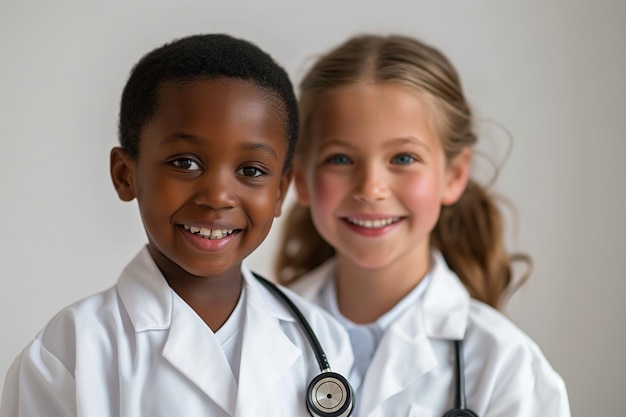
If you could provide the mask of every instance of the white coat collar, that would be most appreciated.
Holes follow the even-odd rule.
[[[420,310],[423,322],[422,331],[431,338],[455,340],[463,338],[468,320],[470,300],[469,294],[455,273],[451,271],[442,255],[439,251],[433,250],[431,254],[433,261],[431,272],[432,279],[422,298],[422,302],[410,309],[413,313],[406,312],[402,315],[414,315],[416,310]],[[331,258],[311,272],[290,285],[290,289],[307,299],[319,304],[321,300],[321,296],[323,287],[329,279],[334,279],[333,275],[336,264],[336,258]]]
[[[170,327],[172,315],[173,292],[150,255],[148,250],[145,246],[126,267],[123,271],[117,283],[117,290],[136,332],[157,329],[166,329]]]
[[[359,398],[359,415],[368,416],[375,411],[379,405],[404,389],[419,378],[439,366],[432,344],[432,339],[456,340],[463,338],[468,320],[470,299],[469,295],[458,278],[448,267],[442,255],[436,251],[432,252],[433,265],[431,271],[431,280],[420,302],[405,311],[386,331],[369,366],[363,385],[359,391],[369,393],[366,397]],[[310,300],[320,304],[324,285],[328,280],[332,279],[336,261],[331,259],[292,285],[291,289]]]
[[[148,330],[170,328],[172,315],[173,292],[150,255],[148,250],[145,246],[126,267],[123,271],[117,283],[117,289],[136,332]],[[254,295],[266,291],[253,275],[247,266],[242,265],[242,274],[246,285],[251,288],[250,302],[258,306],[266,305],[265,312],[275,319],[287,321],[294,321],[294,317],[288,309],[275,297],[268,298]]]
[[[455,273],[451,271],[442,255],[439,251],[432,251],[433,265],[431,282],[424,295],[422,308],[424,316],[425,331],[428,337],[441,339],[458,340],[463,338],[466,330],[469,316],[470,297],[468,292]]]
[[[155,330],[168,330],[162,354],[173,366],[205,392],[210,398],[231,415],[252,415],[250,410],[267,408],[252,398],[262,400],[264,396],[293,365],[302,354],[301,349],[292,343],[280,326],[280,321],[294,321],[293,315],[255,279],[247,267],[241,266],[246,288],[245,320],[238,387],[235,381],[231,369],[215,336],[195,312],[181,300],[175,300],[176,295],[167,283],[145,247],[124,270],[117,284],[118,292],[136,332]],[[221,379],[216,381],[216,375]]]

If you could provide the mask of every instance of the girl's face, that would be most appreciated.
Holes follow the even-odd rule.
[[[310,151],[303,155],[296,166],[296,185],[300,204],[310,206],[313,222],[324,239],[337,250],[338,256],[362,268],[373,269],[384,268],[393,264],[407,266],[428,260],[429,236],[438,219],[441,205],[454,203],[460,196],[466,183],[471,152],[468,148],[450,162],[446,161],[441,143],[433,127],[430,111],[418,94],[408,87],[392,84],[378,84],[338,88],[327,93],[318,100],[310,121]]]

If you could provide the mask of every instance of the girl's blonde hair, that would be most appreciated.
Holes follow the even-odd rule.
[[[382,84],[391,83],[407,86],[417,91],[429,106],[448,161],[460,153],[463,148],[474,145],[478,141],[474,131],[472,113],[463,93],[460,79],[454,67],[443,54],[436,49],[416,39],[399,35],[382,36],[374,35],[360,35],[352,38],[320,57],[301,82],[299,101],[300,123],[298,144],[296,148],[296,163],[301,162],[312,146],[310,135],[311,116],[320,95],[334,88],[362,84]],[[509,254],[505,249],[502,216],[491,194],[471,178],[459,201],[452,205],[443,207],[437,224],[431,234],[430,245],[441,250],[451,269],[458,275],[472,297],[497,308],[501,306],[512,282],[512,262],[519,259],[531,267],[530,257],[520,254]],[[287,216],[276,265],[277,277],[282,284],[288,284],[316,267],[334,255],[334,249],[324,241],[314,227],[308,207],[294,206]]]

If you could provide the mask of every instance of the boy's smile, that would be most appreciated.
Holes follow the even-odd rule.
[[[138,159],[133,161],[124,155],[128,169],[129,197],[137,199],[149,242],[149,250],[169,283],[191,277],[239,278],[241,261],[253,251],[266,237],[275,216],[279,215],[289,181],[289,174],[283,174],[287,145],[283,112],[279,100],[255,84],[240,80],[220,78],[165,84],[160,90],[159,104],[154,116],[143,128],[140,140]]]

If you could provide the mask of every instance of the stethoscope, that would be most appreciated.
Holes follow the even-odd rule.
[[[455,368],[456,374],[456,394],[455,405],[453,409],[445,413],[443,417],[478,417],[477,414],[466,407],[465,383],[464,378],[464,372],[465,370],[463,352],[463,340],[454,340],[456,364]]]
[[[304,332],[314,353],[320,369],[321,373],[310,382],[307,389],[306,402],[307,409],[312,417],[348,417],[352,413],[354,401],[354,392],[347,379],[341,375],[331,371],[330,366],[324,351],[318,339],[303,314],[284,292],[279,289],[275,284],[258,275],[254,274],[257,279],[269,290],[285,303],[295,316],[300,326]]]
[[[307,389],[306,404],[310,415],[314,417],[348,417],[352,413],[354,401],[354,392],[346,378],[339,374],[331,371],[326,355],[320,343],[305,317],[288,296],[273,283],[258,275],[254,274],[259,281],[285,303],[295,316],[306,336],[316,357],[321,373],[310,382]],[[464,373],[465,369],[463,351],[463,340],[454,340],[456,363],[455,367],[456,385],[456,396],[454,408],[443,415],[443,417],[478,417],[476,413],[466,407],[466,402]]]

